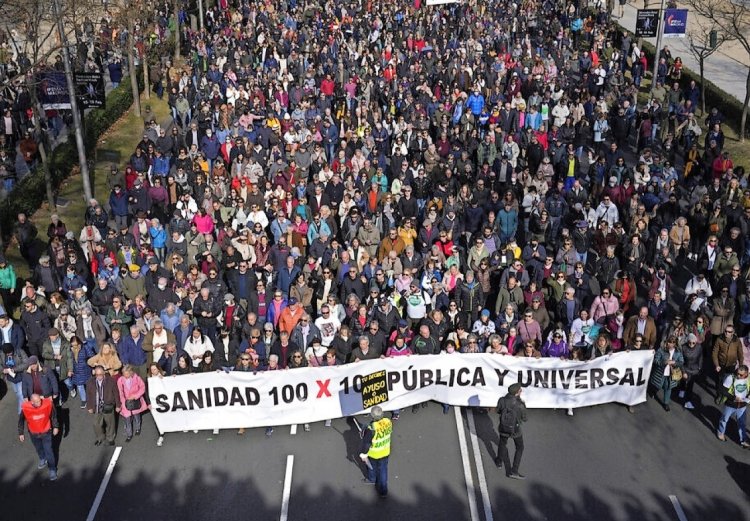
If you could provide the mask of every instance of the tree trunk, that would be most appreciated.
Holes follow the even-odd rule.
[[[701,89],[701,116],[705,116],[705,97],[704,92],[705,94],[704,73],[704,65],[705,59],[702,54],[699,58],[700,87]]]
[[[173,15],[175,19],[175,49],[174,60],[176,64],[180,57],[181,53],[181,35],[179,15],[179,0],[173,0]]]
[[[745,136],[746,132],[745,130],[748,111],[748,106],[750,102],[750,67],[748,67],[748,73],[746,79],[746,91],[741,119],[741,123],[739,132],[740,134],[740,141],[743,142],[745,141]]]
[[[146,45],[144,40],[143,54],[142,59],[143,70],[144,80],[144,96],[146,100],[150,100],[150,82],[149,75],[147,54]]]
[[[56,204],[51,173],[49,167],[49,159],[47,153],[47,140],[46,136],[41,128],[41,116],[43,112],[39,102],[35,86],[30,84],[32,76],[27,76],[27,87],[31,97],[32,105],[32,109],[34,112],[34,124],[35,132],[39,139],[39,145],[38,149],[41,160],[41,166],[45,179],[46,195],[51,214],[56,212]]]
[[[133,28],[133,21],[129,16],[128,21],[128,42],[127,46],[128,50],[128,68],[135,112],[139,118],[141,115],[141,110],[139,88],[135,63]]]

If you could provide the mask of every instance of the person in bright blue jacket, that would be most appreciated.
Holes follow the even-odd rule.
[[[151,168],[151,179],[153,180],[155,176],[160,177],[164,179],[169,174],[170,166],[169,158],[163,155],[161,151],[157,149],[156,154],[152,161]]]
[[[479,89],[475,89],[473,93],[468,97],[466,104],[471,111],[474,116],[479,116],[483,109],[485,105],[485,98],[481,93]]]
[[[159,261],[163,266],[166,256],[166,251],[167,233],[163,226],[158,219],[155,218],[151,220],[151,225],[149,228],[149,234],[152,240],[152,247],[154,250],[154,254]]]
[[[206,135],[202,139],[200,145],[200,149],[205,155],[209,162],[209,172],[213,167],[213,163],[219,155],[221,144],[213,134],[211,129],[206,129]]]
[[[497,215],[497,219],[499,228],[500,242],[503,243],[507,243],[516,233],[518,225],[518,212],[508,203],[506,203],[503,208],[500,209]]]
[[[115,221],[118,232],[123,227],[127,227],[128,223],[128,215],[129,211],[128,200],[128,195],[127,191],[123,189],[121,185],[116,184],[110,194],[109,201],[110,210]]]

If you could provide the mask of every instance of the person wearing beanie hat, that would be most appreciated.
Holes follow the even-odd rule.
[[[40,394],[44,397],[51,397],[57,400],[59,393],[59,386],[57,378],[54,372],[43,366],[36,355],[28,356],[27,363],[27,367],[22,376],[22,392],[24,400],[29,400],[33,394]]]
[[[367,484],[374,484],[377,492],[382,499],[388,496],[388,465],[393,425],[391,419],[384,417],[384,413],[381,407],[376,405],[371,410],[370,414],[372,421],[362,430],[362,440],[359,457],[365,464],[367,468],[367,477],[362,480]]]
[[[522,480],[526,477],[518,473],[524,449],[524,445],[521,424],[527,420],[526,407],[520,396],[522,392],[522,385],[517,382],[509,386],[507,395],[498,399],[497,412],[500,418],[499,427],[499,441],[498,454],[495,460],[496,467],[501,468],[505,466],[507,477],[514,479]],[[515,446],[515,452],[512,467],[507,446],[508,438],[513,438]]]

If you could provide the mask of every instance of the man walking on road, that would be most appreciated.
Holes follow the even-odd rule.
[[[526,407],[520,396],[523,388],[520,384],[516,383],[510,386],[507,395],[499,399],[497,407],[497,412],[500,418],[499,429],[499,441],[498,454],[494,462],[498,468],[502,468],[504,463],[506,470],[506,474],[509,478],[522,480],[526,477],[518,473],[524,449],[523,435],[521,429],[521,424],[527,420]],[[515,446],[515,453],[512,468],[510,464],[510,460],[507,445],[509,438],[513,438]]]
[[[106,438],[107,445],[113,446],[116,434],[115,427],[115,412],[119,413],[120,396],[118,388],[114,380],[107,374],[102,366],[95,366],[93,377],[86,383],[86,389],[88,412],[93,415],[93,425],[96,438],[94,445],[100,446]]]
[[[371,411],[372,420],[364,430],[359,458],[367,465],[368,472],[365,482],[371,484],[375,484],[376,490],[381,498],[387,497],[388,489],[388,463],[390,452],[391,435],[393,428],[391,420],[383,417],[382,407],[374,406]]]
[[[747,406],[750,401],[750,393],[748,389],[749,382],[747,365],[740,365],[735,374],[726,377],[719,392],[723,399],[724,409],[717,430],[717,436],[719,440],[726,441],[725,433],[729,420],[733,417],[736,419],[738,427],[740,445],[744,448],[750,448],[750,443],[745,432]]]
[[[48,467],[49,471],[49,481],[57,481],[57,467],[52,445],[53,436],[58,436],[59,426],[52,397],[42,398],[39,394],[33,393],[29,401],[23,402],[21,414],[19,414],[18,427],[19,440],[23,443],[25,439],[24,430],[28,426],[29,435],[39,458],[38,470]]]

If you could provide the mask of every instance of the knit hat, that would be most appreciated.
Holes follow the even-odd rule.
[[[517,383],[510,385],[508,389],[509,394],[514,396],[518,394],[518,392],[522,389],[522,385],[520,383]]]

